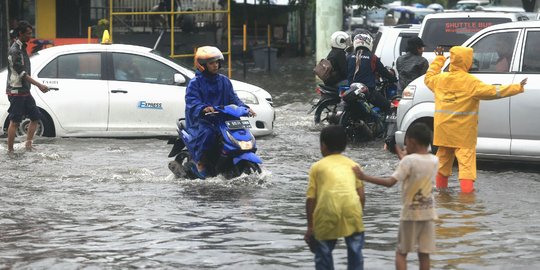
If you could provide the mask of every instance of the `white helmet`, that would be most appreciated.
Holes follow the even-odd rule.
[[[373,47],[373,37],[368,33],[360,33],[355,36],[354,39],[353,44],[355,52],[356,51],[360,48],[362,48],[372,51]]]
[[[331,36],[331,47],[342,49],[344,49],[351,45],[351,41],[350,37],[346,32],[342,31],[335,31]]]

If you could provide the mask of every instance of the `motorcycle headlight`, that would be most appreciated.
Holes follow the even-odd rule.
[[[251,138],[249,141],[239,141],[234,138],[231,133],[227,131],[226,133],[228,138],[234,143],[238,145],[239,146],[241,150],[251,150],[253,147],[254,138],[252,135]]]
[[[259,104],[258,99],[253,93],[246,91],[245,91],[239,90],[241,91],[236,91],[236,93],[240,100],[246,104]]]
[[[242,150],[251,150],[253,148],[253,144],[252,141],[238,141],[238,144]]]
[[[403,91],[402,95],[402,99],[413,99],[415,94],[416,88],[416,86],[414,85],[408,85]]]

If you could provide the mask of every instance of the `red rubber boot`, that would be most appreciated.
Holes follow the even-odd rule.
[[[443,176],[442,174],[438,173],[437,172],[436,179],[436,188],[440,189],[443,188],[448,188],[448,176]]]
[[[474,190],[474,180],[470,179],[460,179],[459,182],[460,180],[461,191],[464,193],[472,193]]]

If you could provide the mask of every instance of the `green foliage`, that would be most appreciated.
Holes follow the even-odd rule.
[[[368,9],[374,7],[379,7],[384,4],[385,4],[385,1],[383,0],[343,0],[344,5],[346,6],[355,5],[359,5],[360,7],[364,9]]]
[[[100,19],[97,24],[92,26],[92,37],[94,37],[101,38],[103,34],[104,31],[109,29],[109,21],[106,19]]]

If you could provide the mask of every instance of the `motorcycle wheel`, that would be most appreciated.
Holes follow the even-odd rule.
[[[259,164],[248,161],[244,160],[240,162],[239,161],[239,166],[241,173],[244,173],[248,175],[255,173],[261,173],[262,169],[261,171]]]
[[[328,125],[333,124],[337,124],[336,118],[338,103],[338,101],[332,100],[327,100],[329,101],[325,101],[320,105],[317,108],[314,115],[314,120],[315,124]]]
[[[197,179],[197,175],[196,177],[191,170],[191,159],[189,153],[185,150],[183,151],[182,151],[176,156],[174,161],[169,162],[168,168],[172,171],[176,178],[182,178]]]
[[[373,140],[373,134],[369,127],[363,120],[353,117],[353,114],[349,111],[345,111],[340,118],[339,124],[344,127],[349,142],[354,143],[358,143]]]

